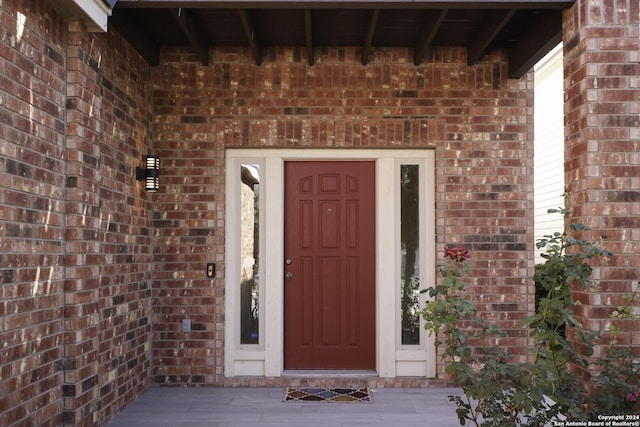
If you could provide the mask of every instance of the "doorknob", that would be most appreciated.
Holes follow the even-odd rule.
[[[289,272],[286,272],[285,277],[285,279],[290,280],[293,278],[293,273]]]

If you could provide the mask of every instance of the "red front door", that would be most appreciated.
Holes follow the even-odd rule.
[[[284,369],[375,369],[375,162],[358,161],[330,162],[321,161],[305,162],[292,161],[285,164],[285,253],[284,314]]]

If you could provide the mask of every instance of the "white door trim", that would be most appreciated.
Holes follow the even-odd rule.
[[[397,322],[400,307],[399,276],[399,237],[396,225],[399,220],[395,202],[398,189],[397,171],[399,163],[420,164],[422,169],[421,196],[423,200],[421,234],[421,267],[425,273],[421,279],[425,285],[433,284],[435,279],[435,203],[434,150],[372,149],[230,149],[226,150],[225,218],[225,334],[224,375],[228,377],[252,375],[270,377],[280,377],[283,371],[284,231],[284,162],[290,160],[371,160],[376,162],[376,303],[376,358],[377,372],[380,377],[413,376],[435,377],[435,351],[432,338],[423,333],[420,346],[399,346]],[[240,345],[239,308],[240,259],[239,254],[239,205],[240,167],[242,163],[259,164],[261,169],[260,208],[261,215],[260,238],[260,279],[261,283],[260,302],[260,345]]]

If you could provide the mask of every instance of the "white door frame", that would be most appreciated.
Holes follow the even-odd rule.
[[[434,340],[423,331],[420,346],[402,346],[400,342],[400,289],[398,284],[400,275],[399,202],[399,172],[401,164],[417,164],[421,167],[420,240],[420,268],[423,273],[421,278],[423,288],[435,283],[435,188],[434,149],[411,150],[399,149],[227,149],[226,154],[225,215],[225,336],[224,373],[225,377],[248,376],[280,377],[283,372],[284,329],[283,318],[284,290],[284,162],[291,160],[370,160],[376,162],[376,368],[378,376],[388,378],[399,376],[435,377],[435,353]],[[240,345],[240,291],[240,255],[239,223],[240,164],[260,164],[260,261],[259,265],[260,287],[260,345]]]

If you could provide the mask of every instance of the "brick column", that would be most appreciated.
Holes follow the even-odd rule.
[[[87,418],[96,410],[98,394],[97,388],[98,368],[97,352],[99,347],[97,328],[99,323],[99,266],[104,264],[98,239],[100,228],[100,196],[99,191],[100,171],[98,165],[100,154],[100,103],[96,69],[97,61],[89,55],[90,48],[85,46],[90,36],[79,22],[71,22],[68,29],[67,94],[66,106],[67,112],[67,132],[66,139],[67,157],[66,212],[67,216],[65,297],[64,314],[64,384],[63,389],[64,401],[63,408],[66,425],[79,425],[91,422]]]
[[[66,111],[67,115],[66,136],[67,175],[66,184],[66,213],[67,217],[64,310],[63,406],[65,423],[74,427],[99,425],[114,415],[148,386],[150,369],[152,249],[151,212],[153,197],[135,177],[135,167],[141,164],[143,155],[150,152],[151,83],[148,66],[132,48],[114,31],[101,34],[88,33],[80,22],[70,22],[68,27]]]
[[[612,309],[625,303],[623,297],[640,278],[640,52],[638,2],[613,0],[599,2],[577,0],[574,6],[566,11],[563,19],[565,98],[565,177],[568,195],[567,207],[573,211],[573,221],[584,223],[594,229],[583,236],[592,239],[605,238],[604,247],[614,253],[606,262],[594,262],[593,279],[598,288],[576,293],[582,304],[575,309],[576,318],[586,327],[603,332],[608,330]],[[628,321],[624,326],[618,343],[640,345],[640,323]]]

